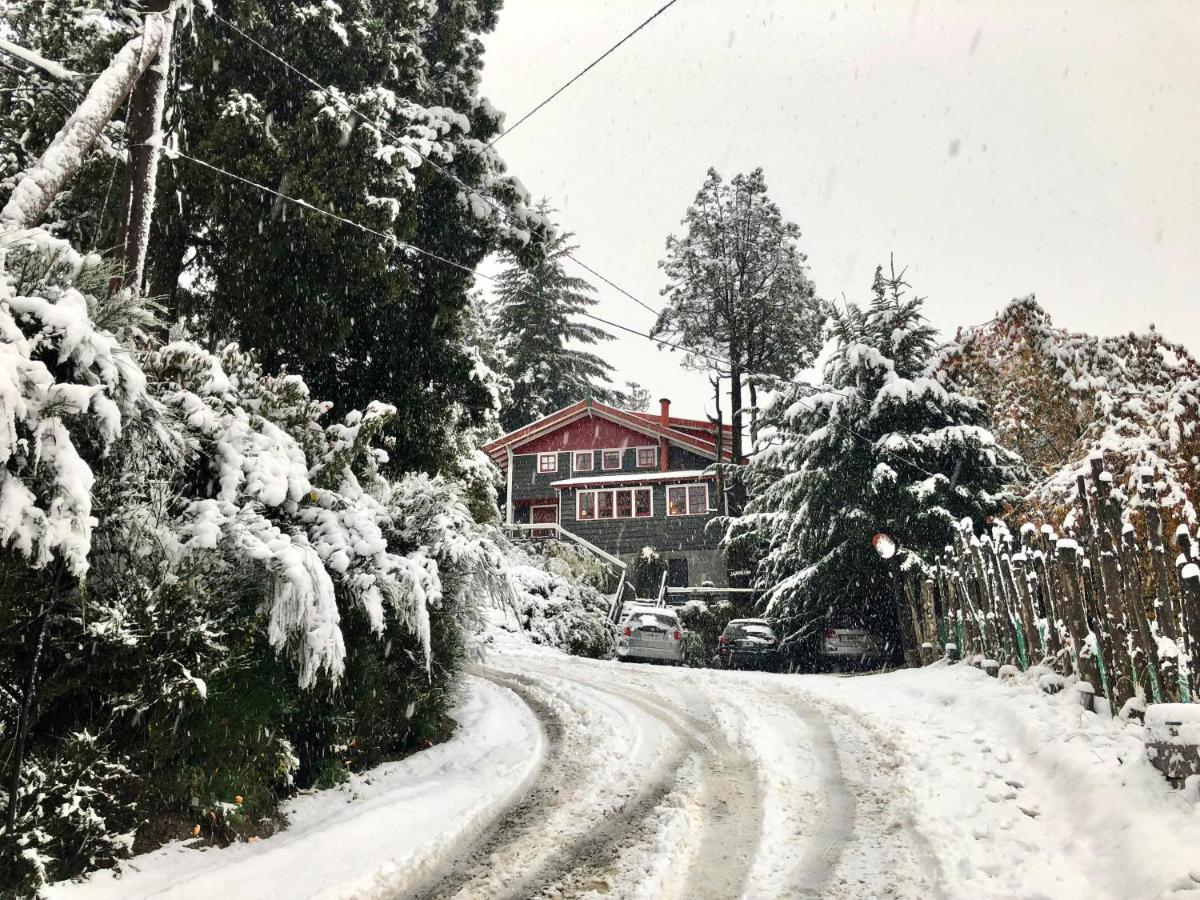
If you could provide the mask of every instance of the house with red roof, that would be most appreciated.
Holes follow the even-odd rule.
[[[667,582],[669,587],[728,586],[728,577],[723,554],[719,548],[720,534],[705,527],[722,510],[715,475],[708,470],[716,460],[731,461],[731,427],[670,415],[670,400],[662,399],[659,413],[630,412],[590,399],[574,403],[483,446],[505,475],[505,495],[502,499],[507,525],[536,534],[558,534],[592,546],[627,565],[647,546],[656,549],[667,560]]]

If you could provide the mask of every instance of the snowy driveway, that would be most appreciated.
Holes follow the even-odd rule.
[[[135,860],[119,880],[104,872],[83,885],[58,885],[53,896],[107,897],[510,898],[590,896],[664,898],[1028,897],[1085,898],[1200,897],[1200,804],[1195,792],[1171,791],[1143,759],[1138,729],[1084,714],[1070,696],[1047,697],[1028,684],[1002,684],[964,666],[851,678],[687,670],[584,660],[508,646],[475,669],[458,712],[460,731],[446,744],[355,778],[343,789],[304,795],[291,803],[291,828],[267,841],[200,853],[177,844]]]

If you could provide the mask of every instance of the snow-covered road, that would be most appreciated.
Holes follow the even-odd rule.
[[[849,678],[689,670],[582,660],[514,643],[490,653],[471,676],[453,741],[355,779],[345,790],[306,795],[293,802],[291,829],[265,842],[200,853],[175,845],[139,859],[120,881],[104,874],[81,886],[60,886],[60,896],[502,898],[603,896],[661,898],[1031,897],[1102,898],[1200,897],[1200,804],[1195,791],[1171,791],[1143,759],[1138,730],[1087,714],[1069,696],[1047,697],[1028,684],[1002,684],[964,666]]]

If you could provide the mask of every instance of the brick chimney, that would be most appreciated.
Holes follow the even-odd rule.
[[[669,470],[669,446],[665,437],[659,437],[659,465],[660,471],[665,472]],[[660,398],[660,425],[664,428],[670,427],[670,417],[669,415],[671,402],[669,398]]]

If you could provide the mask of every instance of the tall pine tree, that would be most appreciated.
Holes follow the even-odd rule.
[[[506,356],[505,371],[512,384],[511,402],[501,415],[505,430],[512,430],[590,395],[605,400],[614,392],[608,381],[613,368],[597,355],[580,348],[613,339],[609,332],[581,320],[581,315],[595,305],[594,289],[586,280],[566,273],[563,260],[577,249],[569,231],[549,236],[544,244],[518,256],[511,253],[504,255],[505,266],[497,280],[498,311],[495,324],[497,343]],[[552,212],[544,199],[535,211],[546,220]]]
[[[922,314],[922,299],[907,295],[902,273],[885,276],[881,266],[876,272],[871,301],[864,309],[853,304],[833,315],[834,352],[824,368],[824,389],[792,388],[779,395],[765,417],[775,441],[752,461],[747,478],[750,496],[744,516],[730,523],[726,545],[758,550],[757,581],[772,612],[786,620],[792,633],[808,634],[827,621],[865,626],[896,642],[899,635],[889,567],[873,551],[871,537],[881,531],[896,537],[904,555],[935,553],[951,541],[953,524],[967,516],[980,525],[1012,498],[1008,489],[1020,459],[997,444],[986,424],[986,407],[929,373],[937,335]]]

